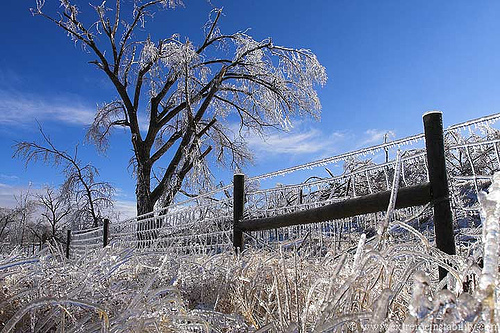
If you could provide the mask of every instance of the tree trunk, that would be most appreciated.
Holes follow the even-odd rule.
[[[154,240],[158,238],[157,228],[160,227],[156,222],[151,220],[152,216],[150,213],[154,210],[154,203],[151,197],[150,182],[150,175],[151,169],[143,165],[138,165],[137,170],[136,198],[137,202],[137,214],[138,218],[136,231],[137,233],[138,247],[142,248],[151,245]],[[146,214],[149,215],[142,216]]]
[[[151,195],[148,184],[141,184],[141,183],[138,178],[136,188],[137,211],[137,216],[139,216],[152,212],[154,209],[154,204],[151,199]]]

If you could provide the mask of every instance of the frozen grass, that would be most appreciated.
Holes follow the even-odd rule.
[[[239,256],[230,253],[186,256],[171,254],[138,253],[131,249],[116,248],[112,245],[75,260],[66,260],[61,249],[49,247],[33,258],[24,258],[14,252],[0,259],[0,324],[3,332],[51,332],[57,330],[67,332],[353,332],[401,332],[498,331],[498,252],[500,207],[499,203],[500,186],[494,186],[489,194],[481,197],[484,210],[484,233],[468,257],[449,256],[435,249],[421,234],[404,223],[392,222],[381,236],[367,240],[364,235],[359,235],[357,247],[339,254],[329,247],[325,256],[312,255],[307,249],[290,247],[278,251],[249,249]],[[450,270],[448,278],[440,283],[437,279],[437,264]],[[400,243],[396,239],[402,228],[412,235],[411,240]],[[479,258],[483,258],[484,268],[477,266]]]

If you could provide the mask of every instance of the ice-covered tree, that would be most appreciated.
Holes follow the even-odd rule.
[[[42,210],[41,218],[42,225],[48,226],[49,232],[48,238],[51,239],[53,238],[59,241],[62,239],[62,233],[63,227],[67,222],[68,217],[70,217],[73,209],[71,202],[65,198],[65,193],[52,187],[47,186],[42,193],[36,195],[38,203]],[[33,229],[33,233],[40,239],[37,235],[37,231]]]
[[[40,126],[40,132],[45,143],[39,143],[35,141],[29,142],[25,141],[16,143],[14,156],[24,159],[26,163],[41,161],[47,164],[57,167],[62,167],[65,178],[64,183],[62,184],[59,196],[60,204],[72,204],[71,213],[74,220],[78,221],[80,227],[87,227],[92,226],[97,227],[103,216],[113,205],[112,199],[115,191],[111,184],[97,179],[99,175],[98,169],[89,163],[86,164],[78,158],[78,146],[72,155],[63,150],[56,148],[50,139],[43,131]],[[51,203],[55,198],[46,199],[51,202],[43,203],[43,197],[38,198],[46,208],[55,203]],[[51,213],[46,216],[48,220]]]
[[[12,236],[11,237],[11,242],[21,245],[25,242],[28,237],[26,232],[27,226],[31,221],[33,215],[36,208],[36,203],[33,199],[29,187],[28,190],[22,192],[14,196],[16,203],[14,210],[16,213],[17,218],[16,221],[16,226]]]
[[[0,208],[0,239],[5,239],[4,235],[7,235],[9,230],[9,226],[12,225],[15,220],[15,214],[16,212],[12,209],[4,208]]]
[[[242,134],[247,130],[263,135],[268,128],[287,128],[294,117],[308,115],[319,118],[320,104],[315,88],[327,81],[325,70],[311,51],[278,46],[270,38],[259,41],[254,39],[244,31],[228,34],[221,33],[218,23],[222,13],[221,9],[213,9],[205,26],[205,35],[198,44],[177,34],[154,40],[145,31],[145,24],[162,10],[182,5],[181,0],[147,0],[90,2],[96,19],[88,21],[81,16],[75,0],[60,0],[61,9],[60,13],[45,13],[44,8],[45,0],[37,0],[33,14],[50,20],[62,29],[77,43],[81,43],[95,58],[92,62],[112,83],[117,94],[116,98],[100,107],[87,135],[102,151],[107,148],[108,138],[114,127],[125,127],[129,133],[134,154],[132,159],[136,176],[137,213],[142,214],[152,211],[156,204],[169,205],[180,190],[194,191],[210,185],[210,166],[218,163],[224,166],[237,168],[252,158]]]

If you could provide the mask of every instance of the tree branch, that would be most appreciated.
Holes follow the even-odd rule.
[[[152,163],[156,162],[159,159],[169,150],[178,139],[182,137],[182,133],[181,131],[177,131],[170,137],[168,141],[161,146],[150,158],[151,162]]]

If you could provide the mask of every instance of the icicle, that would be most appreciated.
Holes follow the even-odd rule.
[[[457,301],[457,309],[461,319],[467,322],[473,322],[477,316],[480,311],[481,303],[477,301],[474,297],[467,293],[462,293]]]
[[[459,318],[458,317],[458,313],[456,313],[456,298],[454,294],[450,290],[446,289],[441,289],[436,295],[433,302],[434,304],[433,312],[437,312],[439,311],[444,315],[448,315],[447,321],[451,324],[456,322]]]
[[[386,168],[382,169],[384,170],[385,181],[386,185],[386,190],[389,190],[390,187],[389,182],[387,171],[387,169]]]
[[[478,197],[482,208],[483,220],[484,264],[482,274],[480,280],[480,288],[485,290],[490,286],[495,284],[497,279],[499,258],[498,258],[500,230],[500,226],[499,222],[500,216],[500,173],[498,172],[493,175],[493,182],[490,188],[490,193],[486,194],[481,191]]]
[[[497,143],[493,142],[495,143],[492,143],[494,148],[495,153],[499,169],[500,167],[500,156],[498,150]]]
[[[353,197],[356,197],[356,189],[355,176],[351,176],[352,182]]]
[[[483,258],[483,267],[479,282],[480,291],[478,292],[477,299],[485,306],[489,307],[490,311],[484,310],[482,312],[483,319],[486,323],[485,327],[487,332],[491,332],[495,322],[499,315],[499,311],[496,296],[495,287],[498,282],[498,277],[500,230],[500,172],[494,174],[492,183],[489,194],[485,194],[484,192],[480,192],[478,198],[481,205],[483,225],[483,241],[484,245]]]
[[[403,182],[405,186],[408,186],[405,176],[405,165],[406,164],[402,163],[401,168],[401,174]]]
[[[353,273],[353,274],[358,271],[361,261],[363,253],[364,255],[364,250],[366,239],[366,234],[363,233],[360,238],[358,244],[357,249],[355,254],[352,268],[351,273]]]
[[[426,160],[424,164],[425,172],[425,173],[427,177],[428,178],[426,178],[428,182],[430,178],[429,177],[429,172],[427,160]]]
[[[401,170],[401,151],[398,150],[396,160],[396,164],[390,198],[389,205],[387,209],[386,216],[383,222],[377,231],[378,235],[383,235],[385,232],[393,216],[399,187],[399,182]]]
[[[367,181],[369,192],[369,194],[372,194],[373,192],[372,187],[371,189],[370,179],[368,171],[365,171],[365,173]]]

